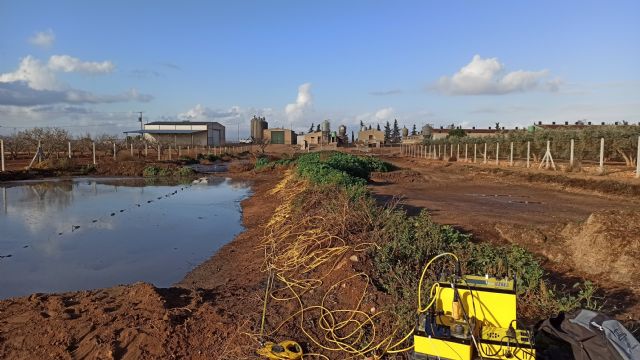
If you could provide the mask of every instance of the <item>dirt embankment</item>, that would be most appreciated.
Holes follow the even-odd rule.
[[[476,241],[517,244],[540,256],[551,275],[560,285],[572,286],[576,282],[589,279],[603,289],[607,303],[605,311],[614,311],[624,318],[640,319],[640,281],[636,278],[640,270],[640,196],[634,195],[640,185],[634,180],[620,181],[583,179],[560,175],[529,173],[447,163],[419,161],[403,158],[388,158],[391,162],[405,169],[391,174],[373,174],[375,183],[371,188],[377,198],[384,201],[400,196],[400,205],[412,214],[427,209],[437,222],[451,225],[465,232],[472,233]]]

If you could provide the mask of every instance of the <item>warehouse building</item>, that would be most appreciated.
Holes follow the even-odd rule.
[[[129,136],[142,135],[146,141],[157,142],[164,144],[172,144],[175,146],[219,146],[225,144],[225,127],[221,124],[217,122],[200,122],[180,121],[178,122],[153,122],[142,125],[144,129],[124,132]]]

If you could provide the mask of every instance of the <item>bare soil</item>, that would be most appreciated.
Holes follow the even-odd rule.
[[[549,173],[496,169],[419,159],[389,157],[385,159],[406,170],[393,173],[413,175],[374,174],[371,189],[380,202],[400,197],[400,204],[410,213],[415,214],[423,210],[429,211],[436,222],[450,225],[462,231],[473,234],[474,240],[502,244],[510,243],[522,246],[538,255],[556,282],[568,286],[585,278],[595,282],[603,291],[602,295],[608,300],[604,310],[626,319],[640,320],[640,282],[638,278],[640,258],[640,195],[636,195],[640,185],[635,179],[623,181],[580,179]],[[420,174],[420,181],[416,181],[416,172]]]

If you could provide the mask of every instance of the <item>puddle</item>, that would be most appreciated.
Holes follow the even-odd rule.
[[[25,295],[35,292],[56,292],[98,288],[139,281],[149,282],[161,287],[166,287],[182,279],[188,271],[211,256],[215,251],[242,231],[240,201],[249,195],[250,189],[247,184],[216,178],[197,184],[157,184],[144,179],[86,179],[20,182],[0,186],[0,298]]]

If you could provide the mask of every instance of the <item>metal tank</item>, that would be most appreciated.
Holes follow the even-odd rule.
[[[429,138],[429,140],[432,136],[433,128],[431,124],[427,124],[422,127],[422,136],[425,138]]]
[[[322,132],[326,132],[326,133],[330,132],[330,124],[329,120],[324,120],[321,126]]]
[[[345,125],[340,125],[338,131],[339,136],[345,136],[346,134],[347,129]]]
[[[265,119],[264,117],[258,117],[254,116],[251,120],[251,136],[254,140],[258,141],[262,140],[263,136],[263,130],[268,129],[268,124]]]
[[[403,127],[402,130],[402,137],[406,137],[404,138],[408,137],[409,131],[406,127]]]

